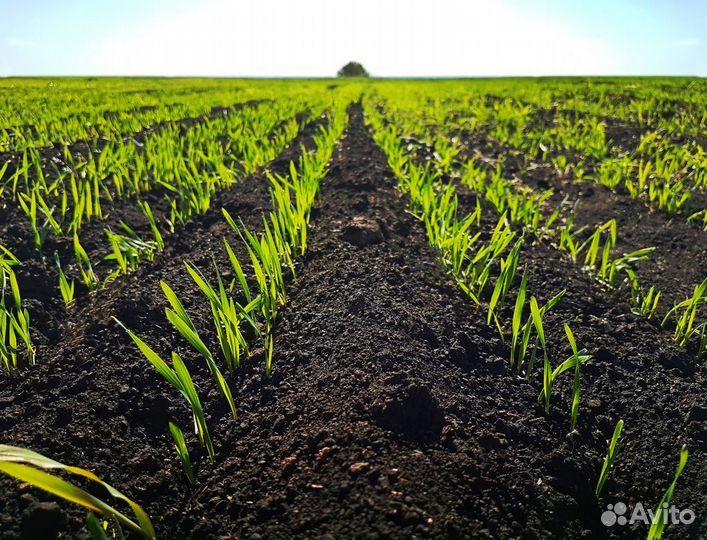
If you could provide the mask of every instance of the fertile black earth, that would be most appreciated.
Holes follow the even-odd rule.
[[[523,254],[535,295],[544,302],[564,288],[568,293],[549,315],[547,333],[561,336],[563,323],[571,324],[579,343],[595,356],[582,371],[582,396],[578,433],[569,436],[570,375],[559,384],[549,416],[538,401],[541,380],[524,378],[509,367],[508,350],[486,318],[444,272],[420,222],[407,211],[407,200],[364,124],[361,106],[350,108],[350,125],[332,160],[312,219],[309,249],[288,289],[289,301],[276,323],[274,373],[268,380],[263,373],[263,351],[258,349],[243,369],[228,375],[240,416],[235,424],[212,383],[202,359],[179,337],[163,315],[166,302],[158,284],[164,279],[177,292],[202,333],[213,344],[209,306],[184,269],[187,260],[211,276],[213,255],[221,269],[230,267],[221,238],[228,237],[240,257],[248,256],[220,214],[222,206],[255,231],[262,227],[261,214],[270,208],[269,183],[262,173],[219,196],[211,211],[170,236],[158,259],[93,295],[83,295],[68,318],[52,283],[43,287],[41,264],[29,264],[22,277],[41,336],[38,364],[18,377],[0,379],[0,430],[3,442],[31,448],[63,462],[88,468],[141,504],[153,520],[160,539],[284,539],[643,538],[646,526],[603,526],[601,516],[608,504],[641,502],[653,510],[673,477],[681,444],[687,443],[692,454],[673,503],[697,512],[695,523],[668,528],[668,538],[707,537],[707,419],[705,370],[658,325],[633,315],[621,297],[608,293],[547,243],[527,244]],[[122,320],[165,358],[174,350],[186,360],[202,392],[217,452],[214,467],[190,437],[197,486],[187,485],[166,424],[172,418],[185,428],[192,422],[184,402],[156,372],[112,318]],[[0,536],[1,540],[83,538],[83,511],[4,478],[0,480]],[[599,502],[593,492],[615,423],[624,419],[626,443]],[[653,233],[666,259],[682,251],[654,228],[660,219],[648,218],[635,223],[639,243]],[[313,125],[269,168],[282,174],[315,132]],[[600,191],[572,193],[590,204],[584,219],[604,210],[609,195]],[[700,255],[696,247],[685,272],[693,272]],[[567,357],[569,350],[555,344],[554,357]],[[482,227],[495,226],[490,209]],[[561,182],[547,173],[544,182]]]

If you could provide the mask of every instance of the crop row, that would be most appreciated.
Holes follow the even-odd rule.
[[[570,326],[565,323],[564,332],[572,354],[562,361],[551,356],[549,342],[554,338],[545,333],[545,317],[561,301],[566,291],[559,291],[543,305],[532,293],[522,258],[524,244],[535,237],[537,242],[553,234],[552,227],[556,213],[540,225],[537,218],[540,212],[536,200],[530,199],[530,214],[520,214],[520,221],[531,238],[516,233],[511,226],[512,212],[503,211],[495,227],[485,219],[478,199],[472,212],[460,202],[456,179],[441,172],[451,172],[451,165],[439,154],[432,164],[416,162],[397,127],[386,122],[374,99],[367,101],[367,119],[373,130],[376,141],[387,154],[389,165],[399,179],[401,191],[409,197],[411,211],[424,225],[430,244],[437,248],[441,262],[460,288],[474,304],[487,310],[487,323],[496,327],[508,351],[510,367],[530,378],[539,379],[541,386],[538,398],[549,415],[555,385],[564,373],[574,374],[570,403],[570,435],[576,432],[580,412],[581,394],[581,368],[593,358],[586,349],[579,349]],[[597,273],[606,285],[615,286],[617,272],[630,271],[630,263],[647,253],[637,253],[612,259],[611,251],[616,233],[615,229],[608,225],[598,229],[580,249],[586,250],[589,269]],[[618,420],[602,469],[597,479],[595,495],[600,500],[608,475],[615,464],[622,442],[623,420]],[[688,449],[682,446],[677,474],[656,508],[671,503],[677,480],[681,475],[688,458]],[[648,534],[649,539],[661,538],[667,524],[658,511]],[[518,195],[507,189],[496,195],[495,207],[514,207],[513,198]],[[599,248],[603,233],[607,236],[603,249]],[[477,182],[474,187],[479,191],[478,174],[475,174]],[[568,235],[566,227],[560,234]]]
[[[270,174],[272,210],[263,215],[262,232],[250,230],[224,210],[223,217],[243,244],[236,250],[226,237],[222,241],[232,267],[226,272],[236,276],[231,280],[215,266],[216,280],[212,283],[193,265],[186,263],[185,278],[193,280],[203,294],[203,301],[209,305],[219,348],[218,353],[210,350],[181,301],[167,282],[161,283],[168,305],[164,313],[172,326],[204,359],[215,384],[228,405],[234,421],[236,417],[236,405],[225,374],[239,368],[257,344],[266,350],[264,371],[267,377],[271,374],[274,349],[272,329],[275,318],[287,301],[286,284],[296,278],[297,261],[307,250],[307,228],[320,183],[327,172],[327,165],[348,123],[347,109],[350,97],[344,96],[333,103],[327,114],[329,121],[314,138],[314,149],[303,153],[297,162],[291,162],[288,175]],[[87,527],[92,534],[100,534],[96,513],[110,519],[118,532],[123,528],[131,529],[148,538],[153,538],[155,533],[149,518],[139,506],[85,470],[66,466],[20,447],[0,446],[0,470],[18,479],[88,508]],[[118,321],[152,365],[184,398],[192,413],[195,435],[213,463],[215,456],[202,402],[187,365],[177,353],[172,353],[171,363],[165,362],[148,344]],[[67,481],[46,472],[54,469],[62,469],[101,483],[111,495],[128,502],[135,515],[133,519]],[[168,426],[187,479],[193,483],[194,475],[187,440],[181,428],[173,421]],[[245,250],[246,259],[235,255]]]

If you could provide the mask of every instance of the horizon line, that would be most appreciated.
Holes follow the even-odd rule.
[[[683,74],[578,74],[574,75],[558,74],[528,75],[405,75],[396,76],[372,75],[366,77],[347,77],[315,75],[292,75],[288,76],[258,75],[158,75],[154,74],[146,75],[129,75],[125,74],[117,75],[75,74],[68,75],[52,74],[40,74],[36,75],[0,75],[0,79],[82,78],[105,79],[127,78],[162,79],[241,79],[264,80],[350,80],[354,79],[363,80],[449,80],[472,79],[508,79],[512,78],[527,79],[558,78],[682,78],[707,79],[707,75]]]

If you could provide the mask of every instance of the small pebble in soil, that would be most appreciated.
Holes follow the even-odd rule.
[[[358,463],[353,463],[350,467],[350,472],[353,474],[357,474],[362,472],[368,469],[370,463],[366,462],[356,462]]]
[[[316,470],[320,468],[326,459],[336,448],[329,446],[325,446],[321,448],[317,454],[314,464],[314,469]]]

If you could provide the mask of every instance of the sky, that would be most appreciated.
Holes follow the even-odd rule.
[[[339,68],[351,59],[362,63],[373,76],[394,77],[589,75],[707,75],[707,0],[229,0],[0,0],[0,75],[148,75],[171,76],[334,76]]]

